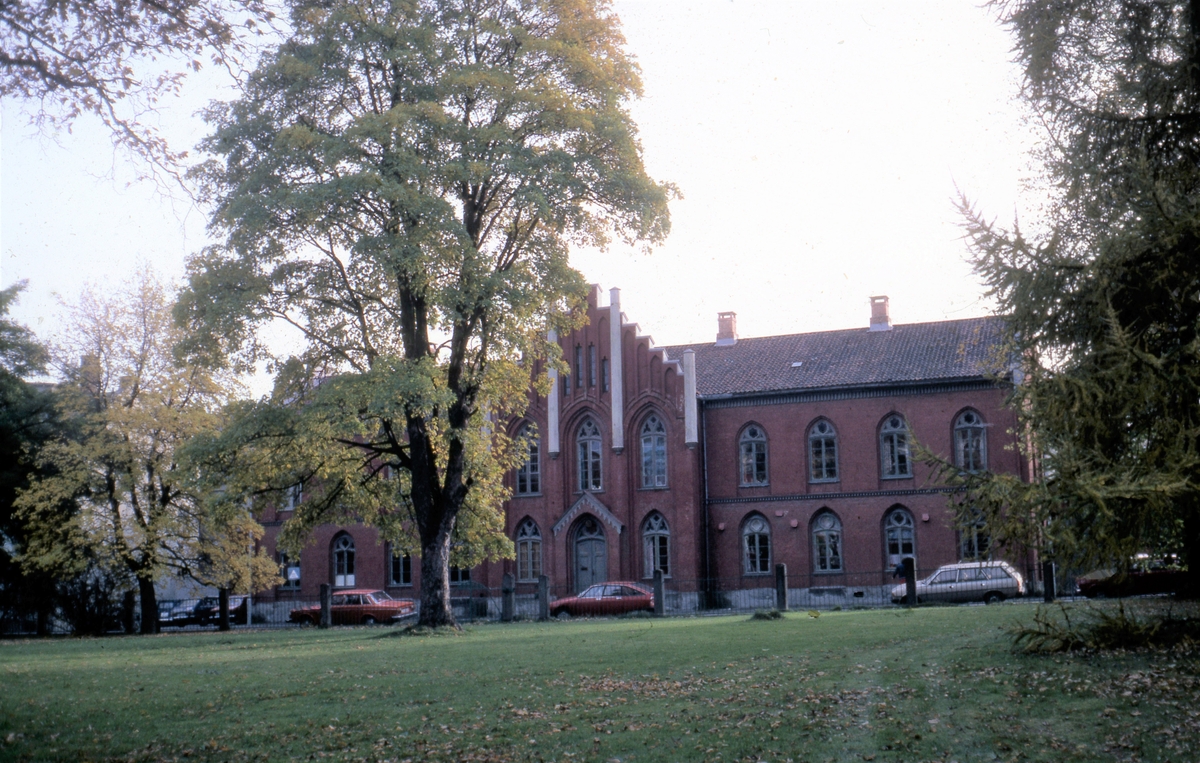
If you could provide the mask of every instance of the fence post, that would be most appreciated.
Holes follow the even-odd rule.
[[[914,557],[907,557],[902,560],[906,589],[906,606],[913,607],[917,605],[915,562]]]
[[[549,598],[549,578],[545,575],[540,575],[538,579],[538,600],[539,608],[538,621],[546,621],[550,619]]]
[[[505,573],[502,578],[502,597],[501,622],[510,622],[514,619],[515,601],[515,577],[510,573]]]
[[[1044,561],[1042,566],[1043,578],[1043,597],[1045,602],[1048,603],[1054,602],[1057,596],[1056,573],[1056,564],[1052,561]]]
[[[330,585],[326,583],[320,585],[320,617],[319,628],[329,628],[331,625],[331,596]]]
[[[665,613],[665,601],[664,576],[661,569],[654,570],[653,587],[653,598],[654,596],[653,609],[654,615],[662,617]]]
[[[786,564],[782,563],[778,563],[775,567],[775,587],[776,609],[780,611],[788,611],[788,585]]]
[[[218,623],[218,627],[220,631],[229,631],[231,628],[229,610],[229,588],[220,588],[218,595],[218,604],[219,608]]]

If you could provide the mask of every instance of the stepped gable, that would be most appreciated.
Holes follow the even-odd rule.
[[[896,325],[885,331],[872,331],[865,328],[754,338],[738,338],[731,344],[710,343],[665,347],[670,357],[678,357],[689,348],[696,353],[697,391],[700,397],[720,397],[762,393],[978,379],[1006,375],[1010,365],[1001,350],[1005,340],[1005,320],[999,316],[924,323]]]

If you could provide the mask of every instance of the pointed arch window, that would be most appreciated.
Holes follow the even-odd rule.
[[[887,418],[880,430],[880,449],[882,460],[882,477],[887,478],[906,478],[912,476],[911,456],[909,446],[909,432],[904,417],[897,415],[892,415]]]
[[[347,534],[342,534],[334,541],[332,549],[333,553],[334,581],[334,587],[355,587],[355,546],[353,538]]]
[[[767,484],[767,442],[765,433],[762,428],[756,425],[747,426],[741,435],[739,444],[740,462],[740,484],[744,486],[757,486]]]
[[[578,489],[582,492],[602,490],[602,461],[601,438],[600,430],[593,420],[589,418],[584,421],[578,430],[577,443]]]
[[[655,488],[667,486],[667,466],[666,433],[665,426],[660,418],[656,415],[650,415],[641,428],[642,488]]]
[[[892,568],[901,563],[905,557],[915,557],[915,525],[912,515],[905,508],[894,508],[886,515],[884,525],[888,569]]]
[[[653,577],[655,570],[661,570],[665,578],[670,575],[669,550],[669,527],[664,517],[659,512],[654,512],[647,517],[643,524],[643,537],[645,577]]]
[[[842,526],[837,516],[830,511],[826,510],[819,513],[814,520],[812,532],[813,540],[813,555],[815,572],[823,573],[843,571],[842,548]]]
[[[763,516],[755,515],[745,522],[742,529],[744,568],[745,574],[766,574],[770,572],[770,528]]]
[[[981,416],[973,410],[968,410],[959,415],[955,422],[954,434],[955,456],[955,465],[964,472],[979,472],[987,469],[985,426]]]
[[[837,436],[832,424],[824,419],[814,424],[809,432],[810,468],[810,482],[833,482],[838,480]]]
[[[517,495],[532,495],[540,493],[540,463],[538,438],[532,425],[527,423],[521,427],[518,433],[518,439],[525,439],[527,443],[526,450],[526,461],[517,469]]]
[[[516,537],[517,555],[517,576],[519,582],[534,582],[542,575],[542,537],[538,525],[531,519],[525,519],[518,528]]]

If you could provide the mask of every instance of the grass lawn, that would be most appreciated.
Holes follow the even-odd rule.
[[[1032,605],[822,613],[816,620],[801,611],[778,621],[751,621],[747,617],[607,620],[475,626],[458,636],[397,636],[391,627],[0,642],[0,760],[158,760],[571,761],[1008,761],[1200,760],[1200,664],[1195,653],[1148,652],[1098,656],[1015,656],[1004,629],[1033,615]]]

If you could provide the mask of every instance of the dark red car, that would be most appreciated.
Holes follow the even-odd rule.
[[[552,616],[564,614],[575,616],[593,616],[614,615],[643,610],[653,612],[654,604],[653,595],[651,591],[639,584],[627,582],[607,582],[589,587],[576,596],[558,599],[551,603],[550,611]]]
[[[394,599],[384,591],[369,589],[338,591],[331,596],[331,617],[333,625],[365,625],[394,622],[415,613],[415,602],[410,599]],[[318,625],[320,621],[320,605],[291,610],[289,619],[292,623]]]
[[[1095,571],[1079,578],[1077,582],[1078,593],[1089,598],[1106,597],[1121,597],[1170,593],[1174,593],[1185,585],[1187,580],[1187,573],[1177,569],[1136,569],[1123,575],[1113,573],[1109,570]]]

